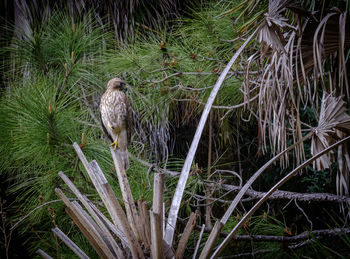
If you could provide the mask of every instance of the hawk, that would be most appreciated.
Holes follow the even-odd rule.
[[[127,148],[130,137],[132,109],[131,108],[130,102],[126,94],[122,91],[125,84],[120,78],[113,78],[108,82],[106,91],[101,98],[100,107],[100,111],[102,126],[103,130],[112,142],[111,146],[114,146],[114,150],[118,153],[122,164],[126,171],[129,167],[129,163],[128,150]]]

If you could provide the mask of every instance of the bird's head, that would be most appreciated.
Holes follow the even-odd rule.
[[[107,89],[116,90],[122,90],[126,88],[126,84],[121,79],[116,77],[116,78],[111,79],[108,83],[107,85]]]

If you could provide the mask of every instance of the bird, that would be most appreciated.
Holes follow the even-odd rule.
[[[118,155],[125,170],[128,170],[129,166],[128,143],[130,139],[131,126],[132,120],[132,108],[128,96],[123,92],[123,88],[127,85],[119,78],[117,77],[112,79],[108,82],[106,90],[101,98],[99,109],[100,107],[100,113],[102,128],[112,143],[111,144]]]

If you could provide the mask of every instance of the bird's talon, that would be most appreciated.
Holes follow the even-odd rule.
[[[111,142],[111,146],[114,146],[114,150],[117,150],[115,149],[120,148],[118,141],[117,140],[115,141],[112,143]]]

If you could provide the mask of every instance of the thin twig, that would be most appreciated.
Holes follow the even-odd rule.
[[[296,199],[294,199],[295,204],[298,209],[302,212],[306,219],[310,224],[310,229],[313,230],[313,224],[311,220],[309,218],[305,212],[298,204]]]
[[[211,109],[209,116],[209,125],[208,123],[209,129],[209,134],[208,139],[209,137],[208,150],[208,154],[207,173],[207,178],[209,181],[211,170],[212,163],[211,165],[212,155],[212,133],[213,129],[212,125],[213,117],[213,112]],[[205,188],[206,195],[207,197],[206,201],[205,214],[205,223],[207,227],[212,228],[211,219],[211,214],[212,208],[209,200],[213,192],[210,188],[212,186],[207,186],[207,188]]]
[[[0,199],[0,214],[2,226],[0,226],[0,228],[2,231],[4,238],[5,253],[6,259],[9,259],[9,250],[12,237],[13,230],[11,228],[8,234],[6,230],[7,228],[7,215],[5,211],[3,205],[7,202],[1,196]]]
[[[171,68],[165,67],[167,68],[156,69],[152,71],[148,71],[142,68],[141,67],[141,71],[146,73],[151,74],[158,72],[163,72],[168,70]]]
[[[292,236],[285,236],[263,235],[237,235],[232,238],[232,242],[252,242],[250,241],[259,242],[269,242],[290,243],[299,242],[308,240],[316,238],[317,240],[334,237],[342,235],[346,235],[350,233],[350,228],[335,228],[333,229],[324,229],[309,231],[305,231],[299,234]],[[226,237],[230,234],[226,232],[221,232],[220,237]],[[179,222],[184,225],[188,222],[184,219],[179,218]],[[203,231],[205,233],[210,233],[212,229],[205,227]],[[201,231],[203,226],[197,225],[194,228]]]
[[[201,242],[202,236],[204,232],[205,228],[205,224],[203,224],[201,230],[196,246],[192,259],[195,259],[198,252],[199,247]]]
[[[226,256],[220,257],[224,259],[225,258],[248,258],[253,257],[254,259],[254,256],[259,254],[272,252],[277,250],[275,249],[263,249],[259,250],[256,250],[252,252],[241,253],[239,254],[231,255],[228,257],[224,257]]]
[[[230,106],[222,106],[212,105],[212,108],[217,109],[228,109],[230,111],[239,108],[241,108],[253,101],[259,97],[259,95],[257,95],[248,100],[239,104]],[[206,104],[200,100],[192,99],[183,99],[171,98],[172,100],[182,102],[194,102],[204,105]]]
[[[201,57],[202,59],[203,60],[198,60],[197,58],[197,61],[209,60],[212,61],[217,61],[223,64],[226,64],[226,61],[214,58],[205,57],[205,56],[198,54],[196,54],[196,57]]]
[[[149,168],[152,166],[153,167],[154,165],[137,157],[131,153],[129,153],[129,157],[133,160],[135,160],[145,166]],[[156,170],[170,176],[176,176],[180,175],[180,172],[172,171],[162,168],[156,167]]]
[[[85,90],[81,84],[81,88],[83,96],[83,98],[82,99],[84,103],[88,110],[91,117],[94,121],[97,126],[103,131],[100,120],[97,119],[94,113],[92,108],[90,106],[88,100],[87,102],[86,94]]]
[[[14,224],[10,229],[11,230],[15,229],[19,223],[20,224],[23,221],[38,209],[40,209],[40,208],[50,204],[58,202],[62,202],[62,200],[60,199],[56,200],[54,200],[44,203],[39,206],[38,206],[32,210],[21,219]],[[78,199],[73,198],[69,198],[69,200],[76,200]]]
[[[157,84],[165,81],[175,76],[181,75],[183,73],[181,72],[177,72],[175,73],[165,77],[162,79],[158,81],[149,80],[145,80],[145,82]]]

